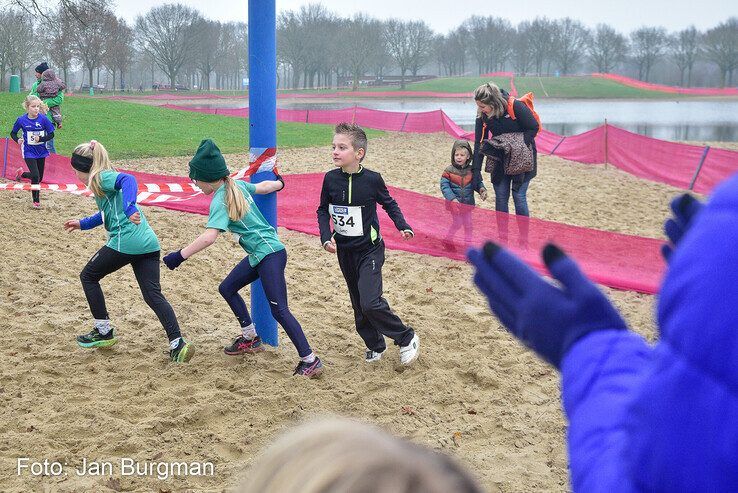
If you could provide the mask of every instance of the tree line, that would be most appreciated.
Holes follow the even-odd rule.
[[[279,13],[277,21],[278,76],[281,87],[302,88],[333,87],[341,80],[349,80],[355,89],[367,77],[381,78],[391,74],[400,75],[403,87],[405,76],[433,72],[444,76],[471,75],[510,70],[523,75],[573,74],[594,71],[626,74],[645,81],[667,82],[674,79],[682,86],[692,86],[698,66],[703,85],[705,72],[711,74],[713,84],[732,85],[738,64],[738,18],[732,17],[703,32],[692,26],[674,33],[662,27],[645,26],[625,34],[604,23],[590,29],[575,18],[551,19],[540,17],[514,25],[502,17],[473,15],[445,35],[436,33],[423,21],[380,20],[361,14],[345,19],[318,3]],[[57,0],[52,8],[46,5],[42,16],[32,14],[39,9],[36,0],[16,0],[17,7],[0,13],[0,90],[5,88],[7,74],[27,74],[40,59],[48,59],[68,81],[69,70],[83,69],[85,81],[91,86],[96,75],[99,84],[101,71],[112,77],[112,88],[165,78],[173,89],[178,83],[203,89],[237,89],[248,75],[247,24],[240,22],[221,22],[209,20],[198,11],[177,3],[157,6],[137,17],[133,26],[116,16],[107,0]]]
[[[283,12],[278,18],[278,57],[291,75],[292,87],[314,87],[331,74],[352,76],[354,87],[359,78],[370,74],[380,78],[388,69],[405,76],[432,65],[440,76],[478,75],[490,72],[510,70],[522,75],[574,74],[584,72],[633,73],[639,80],[652,81],[654,68],[658,63],[678,71],[678,85],[691,86],[696,65],[702,63],[715,72],[720,86],[733,85],[734,73],[738,67],[738,18],[733,17],[702,33],[693,26],[671,34],[665,28],[644,26],[626,35],[604,23],[590,29],[574,18],[552,19],[540,17],[514,25],[502,17],[473,15],[447,34],[437,34],[423,21],[378,20],[362,15],[347,19],[335,15],[319,4],[312,4],[295,11]]]
[[[137,17],[133,25],[115,15],[109,3],[104,0],[65,0],[38,16],[35,2],[27,4],[21,1],[18,7],[0,12],[0,90],[5,90],[8,73],[20,74],[22,86],[24,76],[42,60],[46,60],[60,72],[60,76],[69,81],[70,70],[83,69],[83,82],[92,86],[101,82],[100,73],[106,71],[113,89],[143,85],[143,81],[155,82],[163,78],[172,89],[178,85],[195,86],[208,90],[212,88],[223,89],[238,89],[248,69],[246,23],[232,22],[224,23],[207,19],[200,12],[180,4],[166,4],[152,8],[145,14]]]

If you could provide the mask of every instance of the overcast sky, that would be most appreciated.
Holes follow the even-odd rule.
[[[540,16],[555,18],[572,17],[580,20],[591,28],[601,22],[607,22],[622,32],[629,32],[643,25],[660,25],[671,31],[679,30],[693,24],[699,29],[711,28],[731,16],[738,16],[738,0],[700,0],[696,2],[684,0],[524,0],[518,1],[464,0],[323,0],[319,2],[315,1],[311,3],[321,3],[330,10],[342,17],[349,17],[361,11],[379,19],[398,18],[406,20],[423,19],[435,32],[444,34],[458,26],[461,22],[472,15],[491,15],[505,17],[514,23]],[[247,0],[182,0],[178,2],[199,10],[209,19],[226,21],[247,19]],[[147,0],[118,0],[117,14],[132,22],[137,15],[145,14],[152,6],[166,3]],[[277,0],[277,11],[296,10],[310,2],[306,0]]]

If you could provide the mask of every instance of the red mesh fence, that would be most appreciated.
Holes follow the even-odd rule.
[[[693,189],[697,192],[706,194],[713,190],[716,185],[727,177],[733,174],[738,166],[738,153],[723,149],[708,147],[704,149],[702,157],[703,161],[702,166],[697,168]]]
[[[602,78],[615,81],[624,85],[637,88],[675,94],[713,96],[731,96],[738,95],[738,88],[686,88],[656,84],[646,82],[615,74],[592,73],[592,77]]]
[[[608,124],[580,134],[565,137],[542,129],[536,138],[537,149],[543,154],[551,154],[573,161],[592,164],[608,163],[638,177],[667,184],[684,189],[693,189],[700,193],[709,193],[718,183],[738,170],[738,152],[714,149],[678,143],[655,139],[630,132]],[[359,107],[351,107],[339,110],[277,110],[277,116],[280,121],[333,124],[343,121],[352,121],[369,128],[392,131],[416,133],[444,132],[456,138],[473,139],[473,132],[467,132],[454,123],[442,110],[416,113],[390,112]],[[164,105],[171,109],[199,112],[231,116],[248,117],[248,108],[232,109],[217,109]]]
[[[693,178],[703,152],[703,147],[682,144],[654,139],[625,131],[619,128],[608,125],[607,154],[608,162],[625,171],[636,176],[682,188],[687,189]]]
[[[540,250],[548,241],[555,241],[580,262],[583,268],[592,279],[607,286],[648,293],[656,292],[664,267],[659,251],[661,240],[619,234],[501,213],[459,204],[405,190],[389,187],[417,235],[412,241],[404,241],[387,216],[380,212],[381,231],[389,248],[462,260],[467,249],[491,239],[510,248],[536,269],[541,270]],[[286,189],[278,195],[278,224],[285,228],[310,234],[317,235],[316,210],[319,200],[323,174],[285,175]],[[142,192],[139,196],[141,204],[207,215],[210,198],[202,194],[191,198],[192,192],[166,192],[177,199],[166,200],[154,193]],[[52,155],[47,161],[44,183],[79,184],[66,156]],[[136,176],[143,191],[146,184],[190,183],[188,178],[126,171]],[[8,148],[7,165],[3,167],[3,177],[13,176],[15,169],[23,164],[17,144]]]

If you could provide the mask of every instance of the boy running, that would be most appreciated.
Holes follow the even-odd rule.
[[[382,295],[382,276],[381,271],[385,258],[385,244],[380,234],[376,208],[377,203],[381,204],[406,241],[414,236],[397,203],[390,195],[380,174],[365,168],[361,165],[367,151],[367,137],[362,128],[355,124],[341,123],[335,127],[332,157],[336,168],[326,173],[322,187],[320,205],[317,210],[318,221],[323,248],[330,253],[337,253],[339,265],[347,284],[355,318],[356,328],[367,348],[365,358],[367,362],[379,361],[386,348],[384,337],[390,337],[400,348],[400,363],[408,366],[415,361],[419,354],[419,337],[395,315]]]

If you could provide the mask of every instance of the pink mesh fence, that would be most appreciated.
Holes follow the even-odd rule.
[[[613,233],[495,212],[490,210],[452,203],[410,191],[390,187],[390,191],[401,207],[408,221],[417,233],[412,241],[404,241],[387,216],[380,211],[381,229],[388,247],[417,253],[463,260],[467,247],[479,245],[490,239],[506,246],[539,271],[544,269],[538,252],[549,241],[555,241],[580,262],[584,270],[593,280],[610,287],[649,293],[656,293],[665,265],[659,254],[661,240]],[[316,215],[323,175],[318,174],[285,175],[286,187],[278,196],[278,224],[285,228],[314,235],[318,233]],[[152,189],[148,184],[163,188],[169,184],[188,184],[188,178],[126,171],[137,177],[140,188],[139,203],[199,214],[208,214],[210,198],[201,194],[193,196],[192,192],[175,192],[167,191],[167,195],[145,192]],[[53,155],[47,160],[44,184],[79,184],[67,158],[59,155]],[[17,144],[9,147],[1,177],[12,176],[17,166],[24,166]],[[231,163],[236,166],[248,163]],[[90,213],[95,206],[90,203]]]
[[[590,76],[611,80],[627,86],[654,91],[676,94],[691,95],[714,96],[733,96],[738,95],[738,88],[686,88],[656,84],[646,82],[615,74],[599,73],[594,73]]]
[[[709,193],[718,183],[738,170],[738,152],[670,142],[639,135],[608,124],[580,134],[565,137],[542,129],[536,138],[537,147],[540,153],[554,155],[572,161],[591,164],[607,163],[638,177],[702,193]],[[277,109],[278,121],[333,124],[343,121],[354,122],[369,128],[399,132],[420,133],[431,133],[444,132],[455,138],[473,139],[473,132],[467,132],[457,125],[441,110],[417,113],[407,113],[376,110],[356,106],[338,110],[297,110]],[[248,108],[230,109],[219,109],[163,105],[171,109],[248,118]]]

